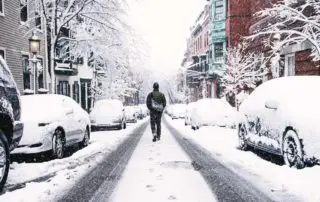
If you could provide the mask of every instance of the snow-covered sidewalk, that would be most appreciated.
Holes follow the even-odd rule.
[[[200,173],[194,170],[191,164],[191,161],[171,135],[166,127],[163,128],[161,141],[153,143],[151,140],[151,135],[150,128],[148,128],[142,137],[123,175],[123,176],[111,198],[113,202],[139,202],[148,201],[157,202],[172,201],[170,200],[185,202],[198,202],[208,201],[212,202],[216,201],[215,197],[200,174]]]
[[[43,201],[53,201],[62,194],[67,191],[68,188],[76,183],[85,173],[89,172],[96,165],[107,155],[112,151],[115,150],[120,143],[131,134],[134,129],[149,120],[147,118],[135,124],[128,124],[128,129],[119,131],[115,130],[92,132],[91,137],[90,144],[85,148],[77,151],[69,157],[38,163],[17,163],[15,162],[11,164],[7,183],[5,187],[18,185],[24,187],[14,191],[6,193],[0,196],[0,201],[20,202],[24,201],[28,202]]]
[[[236,130],[232,129],[216,127],[201,127],[200,130],[195,131],[190,128],[190,126],[184,126],[184,120],[176,120],[172,121],[170,117],[166,117],[170,124],[178,130],[186,138],[192,140],[211,153],[213,157],[255,185],[268,194],[280,200],[276,201],[304,201],[313,202],[320,201],[320,194],[319,190],[320,184],[320,166],[311,167],[300,170],[288,167],[284,165],[279,165],[263,159],[252,151],[245,152],[237,149],[238,143],[237,133]]]

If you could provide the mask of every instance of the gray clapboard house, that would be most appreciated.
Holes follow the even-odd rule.
[[[29,51],[29,42],[28,40],[32,34],[29,27],[34,27],[36,24],[37,30],[37,34],[41,39],[41,50],[38,55],[37,74],[36,82],[39,92],[44,92],[48,89],[47,82],[48,72],[46,62],[46,46],[44,34],[44,26],[43,21],[37,14],[37,12],[31,13],[30,10],[34,10],[29,8],[28,9],[27,0],[0,0],[0,54],[6,61],[13,75],[21,94],[33,94],[34,82],[33,64],[29,61],[33,55]]]

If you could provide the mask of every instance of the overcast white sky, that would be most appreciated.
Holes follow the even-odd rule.
[[[133,27],[143,38],[150,48],[150,67],[147,68],[155,72],[159,72],[164,73],[173,71],[179,68],[186,48],[186,39],[189,34],[189,27],[194,23],[207,1],[205,0],[139,0],[130,6],[131,10],[129,17]]]

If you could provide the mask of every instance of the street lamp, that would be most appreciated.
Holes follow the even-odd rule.
[[[33,32],[31,37],[29,39],[29,50],[33,55],[32,61],[33,65],[34,75],[34,94],[38,93],[36,91],[37,70],[37,62],[38,62],[36,54],[40,52],[40,38],[35,34],[37,33]]]

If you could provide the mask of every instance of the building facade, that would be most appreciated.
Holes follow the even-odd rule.
[[[267,79],[271,79],[275,77],[291,76],[298,75],[320,75],[319,62],[314,62],[310,56],[312,45],[306,41],[300,44],[289,45],[289,46],[283,48],[279,51],[280,59],[277,64],[277,67],[271,67],[271,64],[269,64],[269,68],[277,68],[274,72],[270,71]],[[271,7],[275,3],[279,0],[250,0],[251,9],[251,13],[253,14],[265,8]],[[265,45],[258,41],[263,41],[260,39],[256,39],[252,46],[254,50],[260,52],[265,55],[265,56],[269,54],[270,50],[264,46]],[[251,23],[249,29],[249,34],[255,31],[259,26],[263,26],[263,23],[267,22],[263,20],[260,21],[252,15],[251,19]]]
[[[43,20],[39,17],[37,17],[37,12],[33,13],[30,13],[31,8],[23,1],[0,0],[0,55],[4,58],[10,69],[17,84],[17,86],[21,94],[33,94],[35,90],[39,93],[46,93],[48,88],[47,84],[48,74],[47,68],[46,45],[45,32]],[[30,27],[36,27],[35,31],[41,40],[41,47],[40,52],[37,56],[38,61],[35,69],[31,61],[33,55],[29,51],[29,42],[28,40],[31,36],[32,32],[30,31]],[[37,10],[42,8],[36,8]],[[34,87],[36,83],[36,89]]]
[[[195,101],[203,97],[211,97],[211,83],[209,71],[209,56],[210,58],[209,49],[209,37],[210,15],[210,8],[209,4],[207,4],[196,20],[194,25],[190,29],[190,35],[187,41],[187,49],[183,60],[181,64],[184,70],[185,78],[185,82],[187,83],[187,87],[188,91],[185,93],[189,96],[189,101]]]

